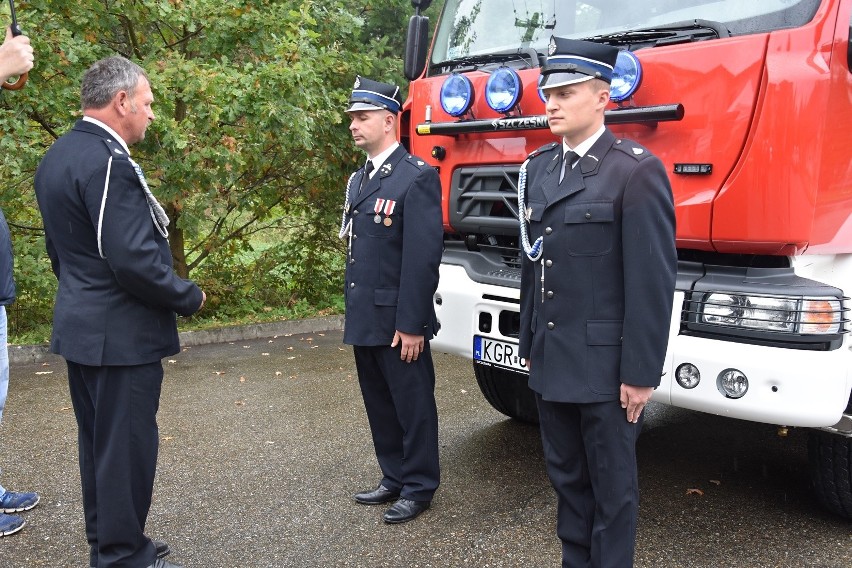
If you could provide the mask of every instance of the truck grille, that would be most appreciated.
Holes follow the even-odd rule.
[[[510,166],[490,166],[459,168],[454,171],[449,199],[449,222],[456,231],[469,234],[517,236],[518,232],[517,180],[520,165]]]

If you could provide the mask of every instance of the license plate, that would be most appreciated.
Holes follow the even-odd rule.
[[[473,359],[480,363],[513,369],[519,371],[526,373],[528,371],[524,364],[524,360],[518,356],[518,345],[489,338],[480,336],[474,336]]]

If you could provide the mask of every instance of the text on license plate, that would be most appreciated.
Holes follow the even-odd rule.
[[[475,361],[518,370],[523,372],[527,372],[523,359],[518,356],[518,344],[509,343],[480,336],[474,336],[473,357]]]

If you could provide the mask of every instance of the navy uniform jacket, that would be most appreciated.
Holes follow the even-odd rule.
[[[531,242],[543,235],[543,257],[534,263],[522,253],[520,356],[531,359],[530,386],[547,401],[585,403],[618,400],[621,383],[639,386],[659,386],[666,351],[677,267],[674,207],[670,184],[661,161],[634,142],[618,139],[607,129],[559,185],[562,145],[557,143],[531,158],[527,166],[526,203]],[[544,270],[544,298],[541,291]]]
[[[51,349],[69,361],[89,366],[148,364],[179,351],[175,314],[190,315],[200,307],[203,294],[196,285],[175,275],[168,243],[155,226],[139,179],[120,143],[99,126],[82,120],[53,144],[38,167],[35,178],[36,195],[45,226],[47,251],[59,282],[55,305]],[[109,185],[105,195],[108,169]]]
[[[351,249],[348,255],[345,284],[345,314],[344,343],[361,346],[390,345],[396,330],[425,337],[427,341],[433,337],[438,327],[432,298],[437,288],[443,244],[440,181],[436,170],[399,146],[358,192],[365,169],[360,170],[351,178],[348,217],[351,221]],[[375,222],[377,203],[381,204],[380,223]],[[386,212],[391,206],[393,212],[388,216]],[[390,217],[390,226],[385,223],[386,217]]]

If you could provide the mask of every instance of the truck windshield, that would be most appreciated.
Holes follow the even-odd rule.
[[[605,41],[629,31],[703,20],[721,26],[732,35],[750,34],[801,26],[812,20],[821,0],[647,0],[628,2],[621,0],[447,0],[438,26],[431,63],[437,65],[484,55],[534,50],[544,54],[551,35],[575,38],[593,38],[597,41]],[[693,40],[708,38],[704,36]]]

